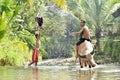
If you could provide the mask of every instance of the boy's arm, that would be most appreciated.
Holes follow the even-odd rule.
[[[72,34],[80,34],[83,30],[84,29],[83,27],[80,31],[76,32],[72,32]]]

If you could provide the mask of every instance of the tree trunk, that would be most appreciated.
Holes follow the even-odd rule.
[[[101,29],[98,25],[98,27],[96,27],[96,33],[95,34],[97,42],[96,43],[96,48],[98,53],[101,53],[102,52],[101,48],[101,44],[100,40],[101,36]]]

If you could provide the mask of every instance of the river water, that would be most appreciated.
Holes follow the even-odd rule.
[[[0,67],[0,80],[120,80],[120,65],[108,64],[106,65],[99,65],[96,67],[91,69],[87,68],[80,69],[80,67],[78,66],[39,66],[36,68],[34,67],[30,68],[26,68],[26,69],[23,67]]]

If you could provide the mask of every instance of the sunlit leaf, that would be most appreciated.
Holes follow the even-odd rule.
[[[66,10],[67,8],[67,4],[66,0],[56,0],[57,7],[58,6],[61,8]]]
[[[5,30],[1,30],[3,31],[0,31],[0,41],[4,36],[6,31]]]
[[[14,16],[16,16],[19,12],[21,8],[21,6],[17,6],[15,10],[14,11]]]
[[[5,12],[3,12],[1,17],[0,18],[0,31],[5,30],[6,26],[6,23]]]
[[[27,0],[28,4],[31,6],[33,2],[33,0]]]
[[[19,47],[20,47],[20,49],[24,51],[24,52],[28,50],[27,44],[24,44],[26,43],[19,41],[17,41],[10,44],[15,45]]]

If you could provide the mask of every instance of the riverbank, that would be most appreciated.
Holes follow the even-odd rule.
[[[56,66],[54,65],[62,66],[66,66],[79,65],[79,61],[78,58],[76,63],[75,61],[75,57],[71,57],[73,58],[64,58],[52,59],[44,60],[40,62],[38,62],[38,65],[51,66]],[[110,63],[110,59],[106,59],[106,61],[105,61],[101,59],[102,60],[96,60],[95,62],[98,64]]]
[[[75,57],[70,57],[72,58],[62,58],[52,59],[44,60],[38,63],[38,65],[49,66],[56,66],[54,65],[63,66],[68,66],[75,65],[79,65],[79,60],[78,58],[76,63],[75,61]],[[104,58],[106,56],[102,57],[101,58],[100,60],[98,57],[98,59],[94,61],[98,64],[104,64],[115,63],[112,59],[108,57]]]
[[[78,64],[78,60],[76,64],[75,62],[75,58],[73,57],[71,58],[62,58],[52,59],[44,60],[38,63],[38,65],[51,66],[56,66],[54,65],[63,66],[64,65],[65,66],[69,66],[74,64],[74,65]]]

